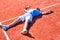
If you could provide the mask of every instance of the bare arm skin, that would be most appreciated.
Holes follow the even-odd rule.
[[[43,15],[49,14],[54,12],[51,10],[46,11],[48,12],[42,12]]]

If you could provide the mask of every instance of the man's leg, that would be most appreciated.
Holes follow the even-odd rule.
[[[21,22],[20,18],[19,18],[15,20],[11,23],[12,24],[6,25],[1,24],[0,27],[4,29],[5,30],[10,29],[8,28],[12,27],[20,22]]]
[[[8,27],[11,27],[19,23],[20,22],[22,22],[19,18],[13,21],[13,22],[8,25]]]
[[[29,30],[27,29],[29,24],[30,23],[31,23],[29,19],[31,18],[29,17],[27,17],[25,21],[24,27],[22,31],[20,32],[23,34],[27,34]]]

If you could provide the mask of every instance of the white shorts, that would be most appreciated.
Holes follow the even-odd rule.
[[[20,16],[19,15],[19,19],[23,21],[24,23],[25,20],[29,20],[31,23],[33,18],[32,15],[29,13],[25,13],[24,15]]]

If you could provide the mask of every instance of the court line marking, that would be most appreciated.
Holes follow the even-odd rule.
[[[41,9],[41,10],[49,8],[60,4],[60,3],[55,3],[57,4],[53,4],[49,6],[42,8]]]
[[[9,21],[17,18],[18,17],[20,16],[18,16],[7,20],[1,22],[3,23],[7,21]]]
[[[42,10],[55,6],[59,5],[60,3],[56,3],[54,4],[53,4],[49,6],[42,8],[40,9]],[[0,21],[3,23],[14,19],[18,17],[20,16],[18,16],[4,21]]]
[[[6,38],[6,40],[10,40],[10,39],[7,34],[5,30],[3,28],[2,30]]]
[[[44,2],[40,2],[42,3],[46,3],[48,1],[42,1]]]

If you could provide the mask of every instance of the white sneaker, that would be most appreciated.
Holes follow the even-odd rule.
[[[26,30],[22,30],[21,33],[22,34],[24,35],[28,33],[28,30],[24,29]]]

